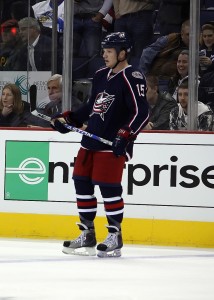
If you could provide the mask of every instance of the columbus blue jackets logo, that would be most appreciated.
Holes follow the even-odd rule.
[[[93,108],[93,113],[91,114],[99,114],[102,120],[104,121],[104,117],[115,98],[115,96],[113,95],[109,95],[108,93],[104,92],[103,93],[99,93],[96,98]]]

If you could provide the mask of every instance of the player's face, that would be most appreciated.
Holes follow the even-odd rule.
[[[189,56],[186,54],[181,54],[178,56],[177,65],[177,70],[180,75],[182,78],[188,75],[188,64]]]
[[[183,88],[179,88],[178,91],[178,100],[180,104],[183,109],[187,110],[188,102],[188,89]]]
[[[60,84],[58,80],[53,80],[47,83],[49,84],[47,85],[49,98],[52,101],[56,101],[60,99],[62,95]]]
[[[117,62],[117,53],[115,49],[113,48],[106,48],[108,49],[103,49],[103,56],[106,66],[110,68],[113,68]]]

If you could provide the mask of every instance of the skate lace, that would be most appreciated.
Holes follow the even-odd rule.
[[[108,247],[112,247],[113,245],[117,244],[117,237],[115,233],[109,233],[106,239],[103,243],[104,244]]]
[[[79,237],[74,240],[75,245],[76,243],[80,243],[81,247],[86,239],[86,237],[84,233],[84,232],[82,232]]]

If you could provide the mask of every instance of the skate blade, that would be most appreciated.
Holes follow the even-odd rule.
[[[110,257],[120,257],[121,255],[121,249],[115,249],[115,250],[107,252],[103,251],[98,251],[97,256],[101,258]]]
[[[63,247],[62,252],[66,254],[72,255],[89,256],[95,256],[96,254],[96,252],[95,247],[87,247],[75,248],[77,249],[67,247]]]

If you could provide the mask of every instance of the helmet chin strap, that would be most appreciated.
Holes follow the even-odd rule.
[[[119,63],[125,61],[126,60],[126,56],[123,60],[119,61],[118,59],[119,53],[118,53],[117,57],[117,61],[116,64],[112,67],[112,71],[113,70],[117,67]]]
[[[112,68],[113,71],[116,67],[117,67],[120,62],[118,59],[116,63]]]

